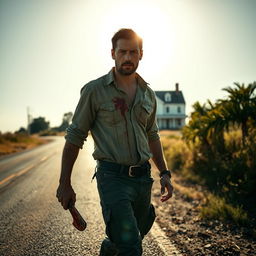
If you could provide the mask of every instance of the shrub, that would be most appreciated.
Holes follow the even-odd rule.
[[[235,88],[230,87],[223,89],[229,93],[228,98],[224,100],[218,100],[215,104],[209,101],[202,105],[197,101],[193,106],[194,110],[191,115],[188,125],[184,126],[182,136],[187,143],[188,147],[183,146],[184,143],[177,140],[175,144],[173,138],[164,143],[164,147],[169,165],[183,173],[185,177],[198,182],[206,186],[216,197],[210,198],[208,204],[203,211],[203,216],[214,216],[226,219],[231,219],[235,222],[243,223],[246,220],[247,214],[255,220],[256,208],[256,130],[255,125],[256,107],[256,82],[247,86],[235,83]],[[168,147],[168,143],[174,145]]]

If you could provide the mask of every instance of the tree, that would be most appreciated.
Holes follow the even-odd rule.
[[[41,131],[43,131],[49,129],[49,122],[46,122],[44,117],[37,117],[39,118],[34,118],[31,124],[30,125],[30,130],[31,134],[37,133]]]
[[[58,131],[65,131],[66,129],[69,125],[73,116],[73,113],[72,112],[68,112],[63,115],[62,124],[58,127]]]
[[[19,127],[21,128],[17,131],[14,132],[16,133],[27,133],[27,130],[23,127]]]
[[[209,108],[206,104],[200,105],[199,101],[193,105],[194,109],[191,115],[191,119],[188,125],[184,127],[183,133],[184,139],[194,142],[197,138],[202,144],[215,146],[222,151],[224,150],[224,130],[229,130],[230,126],[232,127],[236,125],[240,126],[242,131],[242,142],[245,146],[245,140],[248,135],[248,132],[250,123],[256,123],[256,96],[254,92],[256,89],[256,82],[255,82],[246,86],[243,84],[235,83],[236,88],[229,87],[222,89],[229,92],[228,99],[220,100],[215,104],[212,104],[209,100],[208,102]]]
[[[248,135],[248,121],[256,119],[256,108],[255,110],[256,102],[256,96],[254,92],[256,88],[256,82],[254,82],[246,87],[244,84],[240,85],[239,83],[234,83],[236,87],[235,88],[229,87],[223,89],[223,90],[229,92],[228,99],[219,101],[219,104],[222,104],[221,113],[225,121],[225,125],[227,128],[231,125],[236,124],[241,127],[242,133],[242,141],[244,146],[245,140]]]
[[[193,106],[194,110],[191,115],[191,118],[188,124],[188,125],[183,128],[183,138],[188,141],[192,141],[194,144],[197,139],[206,146],[209,147],[210,144],[207,137],[208,137],[208,126],[206,122],[205,122],[207,114],[209,110],[209,109],[206,105],[206,104],[201,105],[199,102],[195,102]]]

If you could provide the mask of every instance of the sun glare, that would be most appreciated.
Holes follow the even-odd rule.
[[[161,70],[171,58],[173,51],[173,30],[167,20],[167,14],[155,4],[148,1],[144,3],[129,3],[129,5],[125,7],[121,4],[111,5],[111,9],[106,11],[106,16],[103,17],[99,42],[103,42],[99,46],[103,54],[109,51],[109,45],[106,46],[105,42],[109,40],[113,34],[121,28],[133,28],[143,39],[143,48],[144,50],[143,63],[140,67],[140,71],[144,74],[153,74],[158,77]]]

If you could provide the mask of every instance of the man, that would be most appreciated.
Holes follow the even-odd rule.
[[[161,202],[168,200],[172,195],[172,186],[170,182],[171,176],[165,161],[156,123],[156,101],[154,93],[143,79],[135,72],[143,55],[142,40],[132,29],[121,29],[112,37],[112,57],[115,62],[115,67],[106,75],[88,83],[81,89],[81,97],[76,109],[72,122],[67,130],[66,141],[63,152],[61,173],[59,186],[57,190],[57,196],[64,209],[75,204],[76,196],[71,185],[71,172],[79,151],[90,130],[96,147],[93,156],[97,161],[97,168],[96,177],[106,229],[107,238],[102,242],[100,255],[138,256],[142,254],[142,240],[145,234],[150,230],[155,218],[154,208],[151,202],[151,191],[153,180],[150,174],[150,165],[148,161],[151,157],[159,170],[161,187]]]

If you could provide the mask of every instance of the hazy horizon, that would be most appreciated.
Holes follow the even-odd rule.
[[[187,114],[191,112],[191,105],[196,101],[203,103],[208,99],[214,101],[227,95],[221,88],[232,86],[234,82],[249,84],[256,80],[256,43],[255,22],[256,1],[252,0],[215,0],[161,0],[157,1],[149,0],[130,1],[112,0],[80,0],[75,1],[67,0],[20,0],[0,0],[0,31],[1,35],[0,46],[0,113],[1,119],[0,132],[14,131],[27,126],[27,107],[29,107],[33,117],[45,117],[52,127],[60,125],[64,113],[74,111],[79,98],[80,88],[89,81],[105,74],[110,70],[114,63],[110,56],[111,38],[118,29],[124,27],[130,27],[140,34],[144,40],[144,56],[137,71],[150,85],[153,90],[175,90],[175,83],[179,83],[180,87],[185,97]]]

